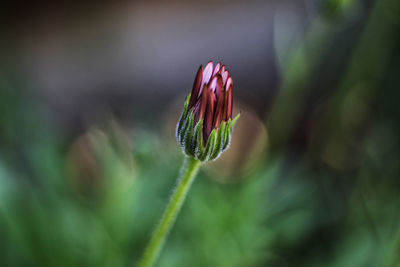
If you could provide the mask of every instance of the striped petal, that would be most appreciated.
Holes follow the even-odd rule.
[[[213,129],[213,117],[215,105],[215,95],[213,91],[209,89],[208,91],[207,98],[207,107],[205,116],[204,121],[203,134],[204,142],[206,143],[210,134]]]
[[[200,92],[200,88],[202,84],[203,70],[203,66],[200,66],[197,72],[195,80],[193,86],[190,100],[188,108],[189,110],[193,107],[194,107],[197,100],[199,96]]]
[[[198,103],[198,109],[196,113],[195,114],[195,125],[200,119],[204,119],[205,116],[207,103],[208,87],[207,85],[204,85],[204,88],[201,97],[196,105],[196,107]]]
[[[221,76],[219,75],[218,74],[218,79],[216,93],[217,102],[213,120],[213,127],[215,128],[219,127],[219,126],[221,122],[224,118],[223,116],[224,112],[223,111],[225,100],[225,90],[223,90],[223,81]]]
[[[206,66],[204,69],[203,76],[203,84],[208,84],[211,77],[212,77],[213,69],[213,63],[210,61]]]
[[[227,96],[226,111],[226,115],[225,119],[226,121],[232,118],[233,99],[233,85],[231,84],[227,92]]]
[[[225,86],[227,82],[229,76],[229,72],[226,70],[225,70],[221,72],[221,75],[223,79],[223,85]]]
[[[218,62],[215,67],[213,72],[212,76],[215,76],[219,71],[221,67],[221,63],[219,62]]]
[[[209,85],[209,89],[213,92],[217,91],[216,90],[217,84],[217,76],[214,76],[210,82]]]
[[[226,91],[228,91],[230,87],[233,83],[233,81],[231,77],[229,77],[225,85],[225,83],[224,83]]]

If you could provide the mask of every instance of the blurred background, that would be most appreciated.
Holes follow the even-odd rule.
[[[241,113],[230,148],[219,160],[204,165],[195,182],[156,266],[232,267],[263,266],[400,266],[400,109],[397,102],[400,97],[400,2],[396,0],[266,0],[144,1],[18,2],[5,0],[1,5],[0,80],[0,266],[135,266],[173,188],[183,157],[174,135],[176,124],[198,67],[211,60],[225,64],[234,80],[234,113]]]

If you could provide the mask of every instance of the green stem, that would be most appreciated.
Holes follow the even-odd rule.
[[[151,267],[155,262],[165,242],[167,236],[174,223],[177,216],[193,181],[201,163],[200,161],[195,159],[192,157],[186,157],[181,171],[181,177],[177,180],[177,185],[171,196],[169,202],[157,227],[153,233],[151,238],[139,263],[138,267]]]

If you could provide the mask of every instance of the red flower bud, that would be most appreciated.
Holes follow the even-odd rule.
[[[203,119],[203,138],[205,143],[206,143],[210,134],[213,129],[218,128],[222,121],[227,121],[232,118],[233,90],[233,83],[232,79],[229,75],[229,73],[223,65],[221,68],[221,63],[217,63],[215,67],[214,67],[212,62],[209,62],[204,69],[200,66],[195,79],[188,108],[190,111],[194,106],[194,111],[195,119],[194,124],[195,126],[200,119]]]
[[[225,67],[218,62],[214,68],[212,61],[205,66],[207,67],[200,66],[194,82],[192,92],[185,103],[183,112],[177,126],[177,140],[186,155],[204,161],[213,160],[219,157],[220,154],[229,147],[231,139],[233,128],[239,116],[232,120],[233,92],[233,81]]]

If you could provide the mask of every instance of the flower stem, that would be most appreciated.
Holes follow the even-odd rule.
[[[180,178],[178,179],[176,188],[172,193],[171,197],[167,206],[158,225],[153,233],[151,238],[139,263],[138,267],[151,267],[155,262],[165,242],[167,236],[174,223],[177,216],[193,181],[200,166],[201,162],[197,160],[192,157],[186,157],[182,167],[181,174]]]

